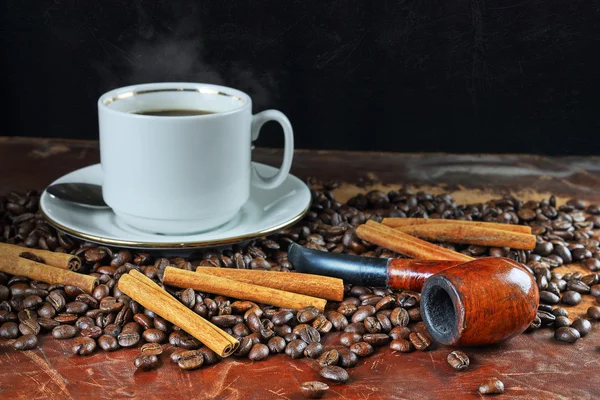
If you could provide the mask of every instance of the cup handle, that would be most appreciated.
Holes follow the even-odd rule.
[[[290,170],[292,162],[294,149],[293,129],[289,120],[284,114],[276,110],[265,110],[253,116],[252,122],[251,133],[252,142],[259,137],[260,130],[264,123],[272,120],[278,122],[283,129],[284,139],[284,145],[283,160],[279,170],[275,175],[268,177],[263,176],[257,171],[255,166],[252,167],[252,184],[258,188],[267,189],[273,189],[280,185],[286,178]]]

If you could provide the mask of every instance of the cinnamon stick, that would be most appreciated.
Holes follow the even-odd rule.
[[[234,338],[201,317],[186,307],[148,278],[134,270],[127,274],[123,275],[119,280],[118,286],[121,291],[140,304],[165,319],[178,326],[201,342],[223,358],[232,354],[239,347],[239,342]]]
[[[312,305],[323,312],[326,304],[326,299],[318,298],[295,293],[247,283],[221,277],[214,276],[197,272],[188,271],[171,267],[167,267],[164,272],[163,279],[163,283],[177,287],[184,288],[191,288],[206,292],[235,298],[243,300],[249,300],[258,303],[268,304],[284,308],[290,308],[297,309]]]
[[[68,269],[74,271],[78,271],[81,266],[81,260],[76,256],[68,254],[36,249],[32,249],[25,247],[3,243],[0,243],[0,255],[10,255],[19,256],[23,253],[29,253],[34,255],[41,259],[44,264],[59,268]]]
[[[416,218],[384,218],[382,224],[392,227],[402,227],[412,225],[446,224],[459,225],[473,226],[496,229],[519,233],[526,234],[531,234],[531,227],[524,225],[515,225],[490,222],[472,221],[460,220],[438,219]]]
[[[531,250],[535,248],[536,244],[536,237],[532,235],[468,225],[440,224],[403,226],[394,229],[426,240],[453,243],[478,245],[498,247],[507,247],[516,249]]]
[[[98,283],[97,279],[89,275],[80,274],[66,269],[58,268],[20,257],[17,255],[8,255],[0,253],[0,271],[14,275],[25,276],[31,279],[52,284],[57,284],[77,286],[90,294]]]
[[[291,273],[225,268],[217,268],[200,266],[195,271],[201,273],[231,279],[238,281],[306,295],[336,301],[342,301],[344,296],[344,287],[342,279],[334,278],[311,274]]]
[[[470,261],[475,259],[465,255],[433,244],[422,240],[371,220],[365,224],[361,225],[356,229],[356,233],[359,238],[378,245],[409,257],[426,260],[433,260]]]

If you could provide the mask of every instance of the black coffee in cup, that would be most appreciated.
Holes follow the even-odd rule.
[[[159,109],[155,110],[149,110],[137,111],[133,114],[153,116],[167,116],[171,117],[176,116],[189,116],[202,115],[213,114],[216,112],[207,110],[195,109]]]

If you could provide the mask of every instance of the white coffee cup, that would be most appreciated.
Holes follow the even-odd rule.
[[[204,231],[217,227],[232,219],[248,199],[251,185],[266,189],[275,188],[284,181],[290,170],[294,150],[292,126],[285,115],[275,110],[269,110],[253,115],[251,98],[241,91],[226,87],[199,83],[152,83],[129,86],[113,90],[102,95],[98,101],[101,163],[103,174],[103,198],[121,220],[132,227],[148,232],[167,234],[183,234]],[[261,177],[251,165],[251,142],[257,139],[262,125],[269,120],[277,121],[282,127],[285,139],[283,162],[278,172],[272,177]],[[142,111],[177,110],[202,110],[215,112],[207,115],[163,116],[137,114]]]

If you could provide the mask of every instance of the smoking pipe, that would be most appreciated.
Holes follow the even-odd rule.
[[[539,303],[538,287],[531,274],[518,262],[506,258],[492,257],[482,258],[464,263],[455,261],[423,261],[408,259],[396,259],[378,258],[329,253],[305,248],[296,244],[291,244],[288,250],[288,259],[297,271],[341,278],[347,283],[365,286],[384,287],[399,290],[421,291],[421,316],[431,336],[442,344],[458,346],[475,346],[492,344],[505,340],[525,331],[535,317]]]

